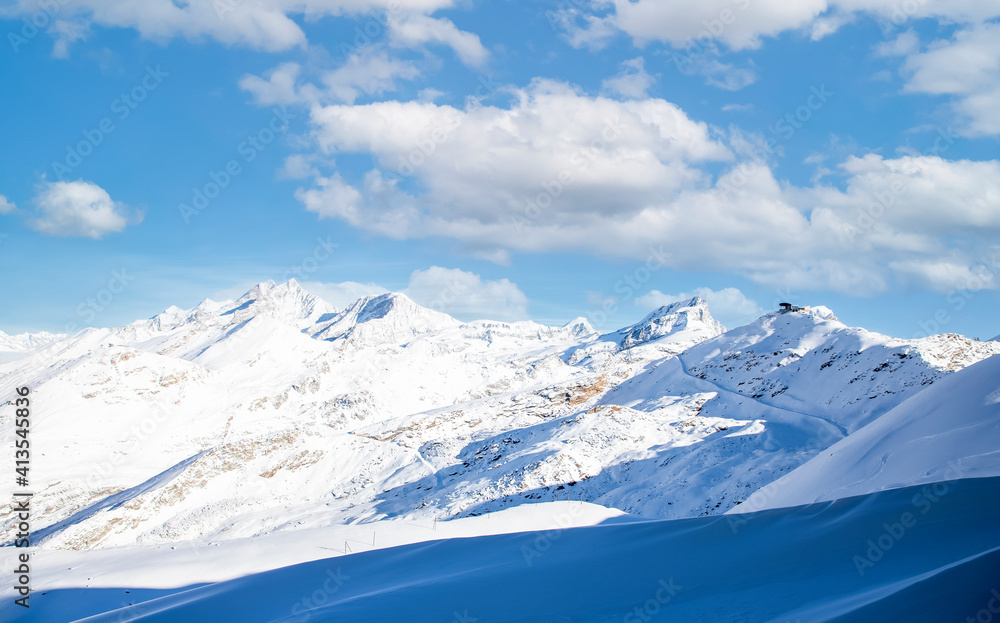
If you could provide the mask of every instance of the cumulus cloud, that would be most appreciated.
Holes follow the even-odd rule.
[[[977,23],[1000,16],[1000,6],[995,2],[977,2],[973,0],[928,0],[903,4],[895,0],[801,0],[797,2],[777,0],[675,0],[668,2],[657,0],[610,0],[593,4],[599,11],[588,15],[576,8],[565,8],[550,17],[552,23],[562,26],[567,31],[571,42],[582,45],[606,41],[612,31],[624,32],[639,45],[652,41],[667,42],[675,47],[697,50],[716,41],[733,50],[759,48],[763,38],[776,36],[787,31],[803,31],[815,40],[828,35],[860,14],[870,15],[892,28],[920,18],[931,18],[954,23]]]
[[[948,41],[937,42],[924,51],[919,52],[915,34],[892,50],[905,57],[903,72],[908,78],[904,90],[914,93],[954,96],[952,108],[963,121],[962,133],[975,136],[1000,134],[1000,23],[987,23],[960,30]]]
[[[319,154],[359,153],[371,156],[375,167],[354,181],[323,174],[296,193],[301,203],[322,217],[340,219],[360,229],[399,239],[438,236],[458,240],[461,249],[480,257],[510,262],[510,252],[581,252],[646,260],[667,250],[667,265],[680,270],[732,271],[769,286],[807,290],[826,289],[866,296],[915,279],[913,266],[955,252],[950,261],[971,266],[1000,232],[1000,164],[996,161],[950,161],[937,156],[885,157],[869,153],[845,159],[810,186],[797,186],[777,180],[766,159],[755,156],[758,146],[737,131],[724,132],[689,118],[682,109],[662,99],[648,98],[623,101],[585,95],[568,84],[538,80],[524,89],[511,89],[512,101],[507,107],[471,105],[464,109],[418,101],[312,107],[311,120]],[[937,277],[921,281],[929,288],[962,287],[964,273],[938,270]]]
[[[475,67],[480,67],[487,61],[489,54],[477,35],[459,29],[448,19],[431,17],[427,15],[409,13],[390,16],[389,25],[390,42],[395,46],[410,48],[418,47],[428,43],[442,44],[451,47],[464,64]]]
[[[690,299],[696,296],[706,301],[713,316],[727,327],[743,326],[762,315],[765,311],[757,302],[749,298],[740,289],[729,287],[717,291],[706,287],[699,287],[690,292],[673,295],[663,293],[655,289],[635,299],[635,304],[643,308],[650,310],[677,302]]]
[[[528,319],[527,297],[516,284],[505,278],[498,280],[484,280],[477,274],[461,270],[433,266],[425,270],[414,270],[404,293],[419,304],[446,313],[462,320],[486,319],[511,321]]]
[[[763,36],[773,36],[785,30],[803,28],[827,9],[826,0],[802,0],[798,2],[786,2],[782,0],[677,0],[668,3],[655,0],[612,0],[605,4],[612,9],[599,20],[589,17],[581,28],[587,30],[593,29],[606,36],[607,29],[613,28],[630,36],[640,45],[650,41],[663,41],[681,47],[697,40],[703,42],[717,40],[734,49],[757,48]],[[573,35],[579,40],[587,40],[576,30]]]
[[[376,95],[396,90],[396,81],[401,79],[408,80],[418,77],[419,71],[413,63],[389,57],[384,51],[374,53],[360,53],[351,55],[345,64],[335,70],[324,73],[322,80],[328,92],[337,100],[352,103],[361,95]]]
[[[307,104],[312,105],[334,102],[344,102],[352,104],[361,96],[375,96],[396,90],[398,80],[412,80],[421,73],[414,63],[391,57],[385,50],[372,47],[350,55],[343,64],[332,70],[319,72],[317,84],[301,80],[302,68],[298,63],[290,62],[281,64],[271,69],[262,76],[246,75],[240,79],[239,86],[253,95],[255,103],[262,106]]]
[[[312,93],[303,93],[296,83],[301,72],[301,67],[298,63],[288,62],[280,65],[270,70],[262,77],[251,75],[245,75],[239,81],[239,86],[253,95],[256,103],[262,106],[283,105],[292,105],[306,102],[312,97]]]
[[[39,215],[28,223],[31,227],[45,235],[87,237],[95,239],[124,230],[127,225],[141,222],[143,216],[130,210],[121,203],[113,201],[106,191],[94,183],[79,180],[67,182],[43,182],[34,200]]]
[[[0,195],[0,214],[9,214],[14,212],[18,209],[15,204],[7,199],[4,195]]]
[[[371,18],[380,27],[393,20],[408,24],[411,15],[415,25],[407,27],[397,40],[401,45],[411,41],[422,43],[433,40],[452,45],[463,59],[476,59],[479,52],[474,44],[479,38],[459,30],[446,19],[437,24],[424,23],[420,20],[441,9],[454,6],[454,0],[293,0],[191,0],[184,2],[169,0],[76,0],[59,4],[60,19],[53,31],[57,36],[55,54],[65,56],[69,42],[84,37],[91,23],[106,27],[133,28],[147,39],[162,40],[179,37],[195,40],[210,38],[226,44],[241,45],[267,51],[279,51],[306,45],[306,35],[291,16],[306,16],[309,20],[330,16],[360,16],[374,14]],[[38,0],[18,0],[7,12],[13,15],[31,15],[38,11]]]
[[[366,199],[365,209],[352,210],[348,218],[354,224],[378,231],[406,231],[406,235],[440,233],[448,235],[484,231],[484,238],[496,235],[479,227],[510,229],[514,215],[555,204],[563,207],[546,211],[550,218],[566,223],[574,221],[566,206],[580,219],[633,211],[637,200],[652,193],[666,198],[708,178],[691,163],[730,159],[730,150],[711,138],[708,125],[690,120],[677,106],[663,100],[620,101],[587,97],[562,82],[536,81],[529,88],[515,91],[516,102],[509,108],[476,105],[463,110],[427,102],[381,102],[358,106],[313,107],[311,117],[318,145],[324,153],[372,153],[379,165],[364,178],[357,192]],[[399,179],[417,177],[428,190],[422,198],[408,195],[400,188]],[[309,209],[327,213],[316,193],[300,191]],[[342,196],[346,189],[321,178],[319,188]],[[424,202],[437,205],[430,214],[423,210]]]

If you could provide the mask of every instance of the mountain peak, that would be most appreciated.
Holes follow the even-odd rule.
[[[275,282],[272,280],[267,280],[267,281],[259,283],[248,291],[235,302],[239,303],[245,303],[260,298],[276,286]]]
[[[302,330],[340,311],[325,301],[303,289],[294,278],[280,285],[270,280],[258,284],[236,301],[236,306],[223,314],[231,314],[240,321],[259,315],[268,316],[294,327],[298,330]]]
[[[585,317],[581,316],[575,318],[563,325],[563,328],[571,330],[574,335],[586,335],[594,333],[596,332],[590,322]]]
[[[334,340],[348,338],[367,343],[381,343],[405,340],[424,332],[459,324],[457,320],[446,314],[420,306],[405,294],[389,292],[383,294],[367,296],[357,300],[346,309],[328,321],[310,328],[308,332],[317,339]]]
[[[653,311],[636,324],[617,331],[618,341],[621,348],[626,348],[672,336],[671,341],[699,341],[719,335],[725,331],[725,327],[713,318],[705,300],[699,297],[694,297],[662,306]]]

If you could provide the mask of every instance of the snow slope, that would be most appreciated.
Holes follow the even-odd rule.
[[[810,313],[768,314],[747,326],[722,333],[703,300],[694,299],[658,309],[634,326],[601,336],[580,318],[560,328],[529,322],[459,322],[395,294],[366,298],[338,311],[291,282],[261,284],[236,301],[206,301],[189,311],[172,308],[151,319],[116,328],[86,330],[0,364],[0,396],[24,384],[32,388],[36,522],[46,548],[89,549],[208,540],[218,542],[262,535],[402,519],[424,522],[482,515],[535,502],[581,499],[650,519],[720,514],[913,395],[968,364],[1000,351],[1000,344],[945,335],[907,342],[845,326],[821,307]],[[0,542],[8,542],[14,525],[8,517],[0,527]],[[2,420],[0,435],[12,435],[10,420]]]
[[[924,392],[904,402],[877,420],[827,449],[790,473],[750,496],[745,505],[752,510],[800,505],[912,485],[973,477],[1000,476],[1000,356],[994,356],[973,365],[935,384]]]
[[[204,585],[195,578],[185,587],[151,589],[125,583],[113,588],[56,588],[32,596],[32,619],[4,595],[0,615],[5,620],[57,620],[171,622],[239,620],[244,623],[304,621],[345,623],[376,621],[441,622],[571,621],[580,623],[693,621],[734,622],[793,621],[944,621],[975,620],[995,599],[1000,556],[1000,478],[961,480],[935,488],[916,486],[827,503],[733,517],[622,523],[429,542],[318,560]]]

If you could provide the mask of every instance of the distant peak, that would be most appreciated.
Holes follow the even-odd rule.
[[[617,331],[620,347],[628,347],[675,335],[698,336],[701,340],[724,333],[725,328],[713,318],[706,301],[696,296],[659,307],[637,323]]]
[[[237,303],[242,303],[251,300],[259,298],[275,287],[276,285],[274,281],[270,280],[259,283],[248,291],[241,297],[237,301]]]
[[[697,296],[689,299],[677,301],[676,302],[661,306],[649,313],[639,324],[680,312],[680,311],[695,308],[703,308],[707,313],[708,309],[707,301]]]
[[[563,325],[563,328],[570,328],[575,330],[578,332],[591,333],[595,331],[594,329],[586,317],[581,316],[575,318]]]
[[[393,292],[388,292],[382,294],[367,296],[357,302],[358,309],[357,320],[361,322],[385,317],[393,311],[404,310],[409,313],[423,313],[434,314],[439,313],[421,306],[404,294]]]

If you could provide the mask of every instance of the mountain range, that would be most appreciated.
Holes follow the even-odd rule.
[[[1000,341],[983,342],[952,334],[902,340],[845,325],[826,307],[767,313],[748,325],[726,331],[699,297],[658,308],[634,325],[602,335],[582,317],[558,328],[531,322],[460,321],[394,293],[362,298],[341,311],[292,282],[259,284],[235,301],[205,301],[190,310],[176,308],[121,327],[84,330],[73,335],[0,335],[0,395],[25,385],[31,389],[35,542],[44,551],[99,552],[131,547],[172,548],[179,543],[235,544],[362,526],[442,525],[493,516],[521,517],[561,501],[598,509],[592,521],[606,521],[605,508],[636,521],[717,518],[867,494],[945,479],[1000,476],[1000,357]],[[6,519],[0,541],[12,542],[16,521]],[[13,422],[4,418],[2,433],[10,439]]]

